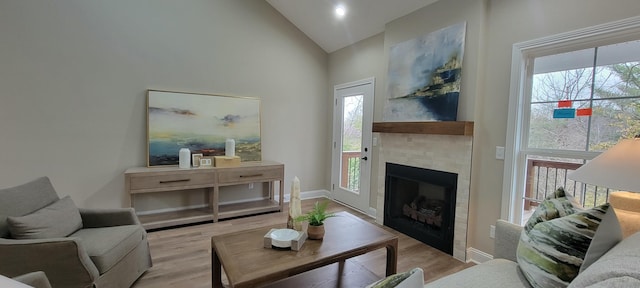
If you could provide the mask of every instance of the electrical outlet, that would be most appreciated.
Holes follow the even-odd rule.
[[[495,225],[490,225],[490,232],[489,234],[490,238],[494,239],[495,237]]]
[[[254,183],[249,183],[249,189],[254,189]]]

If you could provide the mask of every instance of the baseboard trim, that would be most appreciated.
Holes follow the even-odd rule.
[[[467,249],[467,257],[468,261],[466,262],[472,262],[476,264],[480,264],[488,261],[493,259],[492,255],[477,249],[471,247]]]
[[[301,192],[301,200],[311,199],[320,198],[331,198],[330,196],[330,192],[327,190],[313,190],[311,191]]]
[[[300,196],[301,200],[320,198],[329,198],[330,192],[327,190],[312,190],[310,191],[305,191],[300,193]],[[290,202],[290,194],[285,194],[284,197],[284,203],[286,203]],[[275,195],[274,199],[277,201],[279,200],[279,195]]]
[[[378,218],[377,217],[377,211],[376,209],[372,207],[367,207],[369,208],[365,211],[362,210],[358,208],[352,206],[348,204],[330,197],[326,197],[341,205],[345,206],[362,213],[363,214],[374,219]]]
[[[375,219],[376,217],[377,219],[377,209],[372,207],[369,207],[368,214],[371,217]]]

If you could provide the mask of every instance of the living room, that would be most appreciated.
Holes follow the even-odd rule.
[[[285,195],[290,193],[288,183],[296,176],[300,179],[302,193],[330,195],[333,104],[333,86],[370,77],[376,78],[374,122],[381,121],[386,88],[386,69],[389,48],[394,44],[461,22],[467,23],[463,79],[458,110],[458,121],[474,121],[473,147],[470,174],[467,249],[493,255],[495,246],[489,228],[501,217],[504,161],[495,158],[495,146],[505,146],[507,139],[512,47],[516,43],[636,16],[640,11],[636,0],[597,1],[572,0],[562,1],[456,0],[440,1],[388,23],[384,32],[329,54],[313,42],[265,1],[92,1],[59,1],[43,3],[11,0],[0,2],[0,64],[0,85],[3,89],[0,109],[2,154],[0,168],[0,188],[15,186],[42,176],[49,176],[61,197],[68,195],[81,208],[112,208],[129,207],[129,197],[124,189],[125,169],[146,166],[146,94],[148,89],[219,94],[261,98],[262,159],[284,163]],[[381,167],[373,166],[370,191],[377,191],[382,184],[376,176]],[[372,147],[373,162],[377,163],[380,147]],[[370,207],[377,208],[376,193],[371,193]]]

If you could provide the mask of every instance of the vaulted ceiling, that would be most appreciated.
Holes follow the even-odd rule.
[[[433,3],[438,0],[265,0],[317,44],[328,53],[335,51],[367,38],[383,32],[387,23]],[[346,9],[346,15],[340,18],[335,15],[335,8],[340,4]]]

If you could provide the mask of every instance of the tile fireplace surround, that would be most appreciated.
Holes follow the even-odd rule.
[[[377,209],[376,222],[382,225],[384,220],[385,167],[387,162],[454,173],[458,174],[457,187],[453,252],[453,257],[461,261],[466,261],[468,217],[471,170],[472,136],[420,134],[390,133],[378,133],[379,145],[378,182],[377,201]]]

